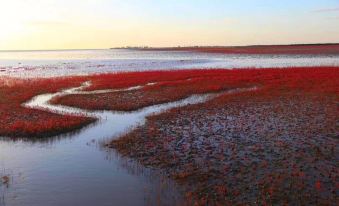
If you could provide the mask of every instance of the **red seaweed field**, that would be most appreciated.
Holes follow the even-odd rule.
[[[259,88],[255,91],[233,94],[225,94],[204,104],[175,109],[149,118],[147,124],[119,139],[111,142],[109,146],[115,148],[122,154],[136,159],[145,165],[163,169],[168,175],[187,188],[188,205],[245,205],[249,204],[266,205],[288,205],[292,204],[309,205],[335,205],[338,192],[338,130],[336,126],[338,117],[338,105],[339,74],[337,68],[296,68],[288,69],[245,70],[221,71],[214,71],[216,75],[203,78],[215,88],[208,91],[227,90],[227,87],[246,87],[255,85]],[[184,82],[182,87],[176,84],[176,92],[186,94],[199,92],[201,88],[197,86],[187,93]],[[152,94],[152,99],[157,97],[162,94]],[[136,108],[138,103],[130,103]]]
[[[56,92],[66,88],[77,87],[87,80],[92,83],[85,91],[116,89],[121,89],[136,86],[142,86],[132,90],[107,91],[102,93],[74,94],[54,98],[52,103],[92,110],[134,111],[145,107],[178,100],[197,94],[213,93],[218,94],[215,98],[203,103],[176,108],[163,113],[148,117],[146,123],[118,139],[108,143],[107,147],[115,149],[122,155],[136,160],[145,166],[158,169],[184,187],[187,205],[295,205],[336,205],[338,193],[338,161],[339,157],[337,121],[338,117],[339,73],[337,67],[307,67],[305,68],[257,69],[237,69],[233,70],[217,69],[133,72],[62,78],[28,79],[2,78],[0,82],[0,136],[17,137],[48,137],[75,130],[96,120],[88,117],[53,114],[47,111],[24,108],[22,104],[37,95]],[[247,88],[256,89],[232,93],[227,91]]]
[[[143,108],[144,107],[173,101],[185,98],[193,94],[201,94],[214,92],[218,92],[234,88],[243,87],[249,87],[254,85],[247,81],[248,77],[241,74],[257,74],[257,70],[240,70],[236,71],[220,69],[218,70],[197,70],[175,71],[138,72],[113,75],[103,75],[92,77],[94,85],[90,89],[102,89],[113,88],[113,89],[138,85],[143,86],[141,89],[126,91],[110,92],[99,94],[90,94],[86,95],[80,94],[74,94],[55,98],[51,103],[83,108],[91,110],[108,110],[131,111]],[[149,85],[146,83],[154,83]]]

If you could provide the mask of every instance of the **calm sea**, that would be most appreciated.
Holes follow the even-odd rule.
[[[143,51],[135,50],[113,49],[109,50],[64,50],[42,51],[0,51],[0,75],[7,75],[21,77],[43,77],[73,75],[84,75],[96,73],[101,73],[125,71],[161,70],[168,69],[208,68],[223,68],[227,69],[238,68],[246,68],[253,67],[257,68],[280,67],[305,66],[339,66],[339,55],[246,55],[242,54],[232,55],[187,52],[167,51]]]

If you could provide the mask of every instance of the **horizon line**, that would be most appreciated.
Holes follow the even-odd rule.
[[[98,48],[89,48],[81,49],[77,48],[67,49],[16,49],[10,50],[12,49],[2,50],[0,48],[0,52],[21,52],[42,51],[67,51],[88,50],[102,50],[123,49],[131,49],[146,48],[151,49],[172,48],[195,48],[193,47],[200,48],[217,47],[221,48],[232,47],[245,47],[266,46],[299,46],[326,45],[339,45],[339,42],[335,43],[335,42],[331,43],[301,43],[281,44],[263,44],[243,45],[235,45],[231,46],[217,45],[204,46],[200,45],[184,46],[177,45],[179,46],[158,46],[160,47],[154,46],[122,46],[118,47]]]

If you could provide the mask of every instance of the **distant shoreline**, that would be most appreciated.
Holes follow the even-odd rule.
[[[116,50],[120,49],[135,50],[144,50],[167,51],[178,51],[183,50],[181,51],[190,50],[209,50],[216,49],[220,50],[225,49],[239,49],[262,48],[284,48],[289,47],[293,48],[302,47],[309,47],[307,48],[314,47],[328,47],[332,48],[335,47],[339,47],[339,43],[311,43],[307,44],[288,44],[266,45],[257,45],[235,46],[216,46],[218,45],[210,46],[188,46],[166,47],[162,47],[140,46],[125,46],[121,47],[103,48],[86,48],[78,49],[80,48],[64,49],[16,49],[10,50],[6,49],[4,50],[0,50],[0,52],[37,52],[42,51],[40,52],[49,51],[72,51],[93,50],[112,50],[116,49]]]
[[[197,46],[199,45],[193,46],[185,46],[167,47],[160,47],[142,46],[131,46],[117,47],[113,47],[109,49],[164,49],[183,48],[226,48],[245,47],[265,47],[278,46],[276,47],[283,46],[313,46],[332,45],[339,45],[339,43],[306,43],[304,44],[265,44],[251,45],[233,46],[219,46],[215,45],[211,46]]]
[[[0,53],[7,52],[47,52],[70,51],[75,51],[98,50],[124,50],[147,51],[166,51],[189,52],[207,53],[222,54],[234,54],[267,55],[339,55],[339,43],[321,43],[317,44],[297,44],[275,45],[259,45],[237,46],[189,46],[181,47],[183,46],[171,47],[150,47],[146,46],[138,47],[133,47],[129,46],[106,49],[67,49],[57,50],[59,49],[49,50],[0,50]]]
[[[300,44],[278,45],[260,45],[238,46],[203,46],[181,47],[132,47],[114,48],[117,49],[127,49],[147,51],[184,51],[197,52],[210,53],[233,54],[316,54],[330,54],[339,55],[339,43],[323,43],[321,44]]]

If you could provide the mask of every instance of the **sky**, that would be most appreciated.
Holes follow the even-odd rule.
[[[128,46],[151,46],[156,47],[179,46],[209,46],[216,45],[220,46],[243,45],[272,44],[317,43],[339,42],[339,0],[0,0],[0,50],[29,50],[52,49],[95,49]]]

